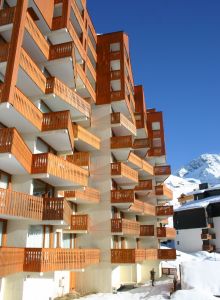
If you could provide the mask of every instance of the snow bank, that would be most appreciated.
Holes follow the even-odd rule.
[[[182,290],[178,291],[171,296],[171,299],[176,300],[196,300],[194,299],[201,300],[216,300],[217,298],[213,296],[210,295],[210,294],[203,290],[193,289],[189,290]]]
[[[199,261],[183,262],[181,265],[181,277],[182,289],[186,289],[188,290],[194,288],[196,288],[205,291],[210,294],[213,295],[220,295],[220,261],[202,260],[204,261]]]

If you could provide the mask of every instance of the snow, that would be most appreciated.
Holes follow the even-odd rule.
[[[181,168],[181,169],[174,174],[177,176],[185,179],[188,178],[193,178],[198,180],[202,182],[206,182],[212,185],[219,184],[220,182],[220,154],[202,154],[197,158],[193,160],[186,165]]]
[[[197,300],[195,299],[202,300],[216,300],[217,298],[211,295],[207,292],[203,290],[196,289],[192,289],[190,290],[182,290],[178,291],[171,296],[171,299],[176,300]]]

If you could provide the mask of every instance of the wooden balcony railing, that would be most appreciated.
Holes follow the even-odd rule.
[[[158,249],[148,248],[150,249],[145,249],[146,260],[157,260],[158,258]]]
[[[130,190],[112,190],[111,193],[111,203],[127,203],[134,202],[135,198],[135,194],[133,189],[128,189]]]
[[[11,274],[21,272],[23,271],[24,257],[24,248],[4,247],[0,247],[0,276],[1,278]]]
[[[141,138],[143,139],[135,139],[133,145],[133,149],[137,149],[146,148],[146,151],[150,146],[150,139],[146,138]]]
[[[171,169],[169,165],[165,166],[155,166],[154,168],[154,172],[155,176],[157,176],[170,175],[171,173]]]
[[[70,225],[71,221],[72,210],[68,202],[64,198],[58,197],[60,198],[43,198],[43,220],[52,220],[63,221],[67,224]]]
[[[129,167],[123,163],[119,162],[115,162],[117,163],[111,163],[111,175],[114,176],[120,176],[128,178],[133,181],[136,182],[138,182],[138,172]]]
[[[141,225],[140,228],[140,236],[143,237],[150,236],[154,236],[154,225]]]
[[[154,156],[164,156],[165,154],[165,148],[163,147],[156,147],[158,148],[153,148],[149,149],[148,154],[149,157]]]
[[[20,65],[24,71],[25,71],[35,84],[40,88],[43,93],[45,93],[46,85],[46,78],[39,68],[27,53],[24,49],[22,49],[20,57]]]
[[[25,250],[24,271],[29,272],[46,272],[62,270],[84,269],[86,267],[92,264],[98,264],[100,260],[100,249],[73,249],[51,248],[26,248]]]
[[[49,60],[53,60],[68,57],[74,57],[74,43],[72,42],[67,42],[65,43],[53,45],[50,46]]]
[[[174,228],[162,227],[157,227],[157,237],[160,238],[175,239],[176,235],[176,230]]]
[[[151,179],[149,180],[139,180],[139,183],[135,188],[136,191],[146,190],[150,190],[148,191],[152,190],[153,186],[152,185],[152,181]]]
[[[68,131],[70,142],[73,149],[74,147],[74,134],[72,126],[71,118],[70,113],[69,111],[58,111],[60,112],[56,112],[44,113],[43,116],[42,127],[42,131],[49,131],[56,130],[67,129]]]
[[[63,180],[70,181],[77,184],[84,186],[87,186],[88,182],[88,171],[77,166],[67,161],[62,158],[52,154],[53,153],[45,153],[41,154],[34,154],[33,156],[31,172],[33,174],[40,174],[45,173],[62,179]]]
[[[158,259],[163,260],[175,260],[176,258],[176,249],[158,249]]]
[[[38,197],[6,189],[0,189],[0,214],[2,215],[6,215],[18,217],[28,218],[38,220],[42,220],[43,208],[43,202],[41,197]]]
[[[32,154],[31,152],[15,128],[2,128],[4,129],[0,129],[0,153],[11,153],[25,169],[29,174],[31,172],[31,168]]]
[[[118,218],[114,218],[112,219],[111,220],[111,232],[114,234],[120,233],[124,235],[140,235],[140,223],[136,221],[132,220]]]
[[[132,152],[131,151],[128,157],[128,162],[129,162],[134,165],[135,165],[135,168],[142,169],[142,164],[143,166],[142,161],[142,159],[138,156]]]
[[[146,215],[155,216],[156,214],[156,207],[154,205],[146,203],[144,203],[144,214]]]
[[[6,62],[8,59],[9,52],[9,48],[10,44],[6,43],[5,44],[1,44],[0,47],[0,62]],[[1,13],[1,9],[0,11]]]
[[[173,192],[165,185],[158,185],[160,186],[155,186],[155,192],[156,196],[164,196],[168,199],[171,199],[172,201],[173,197]]]
[[[156,216],[172,216],[174,212],[173,210],[173,206],[156,206]]]
[[[139,200],[137,200],[135,199],[131,206],[129,208],[129,212],[132,212],[138,214],[144,214],[144,202]]]
[[[64,192],[64,197],[68,199],[74,199],[76,202],[79,198],[79,204],[82,200],[82,202],[95,203],[99,203],[100,201],[100,192],[97,190],[89,187],[85,187],[83,190],[79,190],[67,191]]]
[[[49,59],[49,49],[50,49],[49,45],[44,36],[41,32],[37,25],[33,20],[29,12],[27,12],[25,24],[25,27],[29,33],[44,55],[47,60]]]
[[[52,93],[56,95],[60,98],[65,102],[69,104],[74,108],[84,115],[85,117],[90,118],[91,116],[91,105],[78,95],[71,89],[68,87],[62,82],[56,78],[52,77],[47,79],[46,88],[46,94],[50,94]]]
[[[204,240],[209,240],[216,239],[216,234],[208,233],[205,233],[201,234],[201,239]]]
[[[89,168],[90,166],[90,153],[88,152],[76,152],[71,155],[67,155],[66,157],[66,160],[76,165],[81,167],[85,167]]]
[[[131,132],[134,134],[136,134],[136,128],[134,124],[126,117],[121,113],[120,112],[116,112],[111,114],[111,124],[120,124],[120,125],[125,127],[126,128]]]
[[[0,26],[8,25],[9,24],[13,23],[14,19],[15,11],[15,7],[10,7],[2,9],[0,11]]]
[[[110,72],[110,76],[111,80],[116,80],[121,78],[121,70],[115,70]]]
[[[89,231],[90,227],[90,222],[89,217],[86,213],[86,215],[72,215],[71,218],[71,230],[78,231]]]
[[[151,175],[154,175],[154,167],[149,163],[143,159],[142,160],[142,167],[145,172]]]
[[[115,149],[119,148],[117,149],[126,148],[132,148],[133,142],[133,137],[131,136],[114,136],[116,137],[111,137],[111,149]]]
[[[144,249],[111,249],[111,263],[116,263],[120,264],[121,263],[127,263],[131,264],[132,263],[136,263],[144,261],[146,257],[146,254]]]
[[[74,134],[75,139],[77,139],[81,140],[86,143],[90,145],[94,148],[98,150],[100,149],[100,139],[93,134],[91,133],[87,130],[82,127],[83,126],[73,124],[73,128]]]

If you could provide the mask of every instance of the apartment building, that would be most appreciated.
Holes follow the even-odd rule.
[[[213,252],[220,252],[220,232],[219,228],[220,222],[220,186],[210,186],[206,183],[203,183],[198,185],[198,189],[186,194],[182,194],[178,199],[181,205],[174,213],[174,226],[176,229],[176,248],[181,251],[188,252],[204,251]]]
[[[173,193],[162,183],[170,174],[170,166],[166,164],[166,157],[162,113],[146,107],[143,87],[134,85],[127,34],[119,32],[97,35],[87,10],[85,0],[5,0],[1,2],[0,19],[0,246],[0,299],[50,299],[75,290],[81,292],[110,292],[122,283],[143,282],[149,278],[149,270],[154,267],[159,277],[161,260],[175,259],[175,249],[160,249],[160,240],[175,239],[175,230],[161,225],[166,223],[167,216],[173,216],[173,207],[167,204]]]

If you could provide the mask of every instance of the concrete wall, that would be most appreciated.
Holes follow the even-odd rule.
[[[214,219],[213,217],[214,227],[212,230],[212,232],[216,234],[216,238],[217,239],[213,240],[213,244],[217,245],[216,246],[216,251],[219,252],[220,252],[220,217],[215,217]]]

